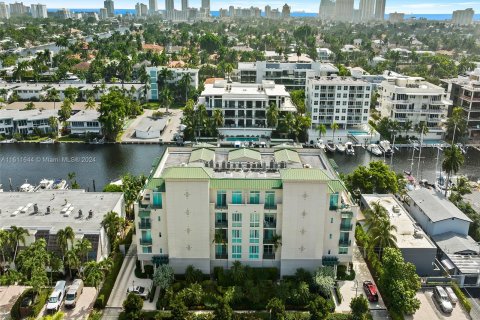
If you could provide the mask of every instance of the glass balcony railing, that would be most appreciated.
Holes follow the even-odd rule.
[[[151,229],[151,222],[140,222],[138,223],[139,229]]]
[[[264,205],[264,209],[269,210],[275,210],[277,209],[277,205],[275,204],[269,204],[265,203]]]
[[[351,240],[345,239],[340,239],[339,242],[339,246],[342,247],[347,247],[351,246]]]
[[[268,260],[274,260],[275,258],[275,253],[263,253],[263,259]]]
[[[228,259],[228,253],[216,253],[215,256],[216,259]]]
[[[228,207],[226,203],[215,203],[215,208],[218,209],[227,209]]]
[[[226,220],[216,220],[215,223],[215,228],[227,228],[228,226],[228,221]]]
[[[271,220],[269,221],[264,221],[264,228],[276,228],[276,220],[271,221]]]
[[[150,238],[151,239],[146,239],[140,238],[140,245],[152,245],[152,239]]]
[[[340,223],[340,230],[343,231],[352,231],[353,227],[353,224],[349,223],[351,224],[342,223],[341,225]]]

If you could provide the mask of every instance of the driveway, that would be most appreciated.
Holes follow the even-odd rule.
[[[10,319],[10,311],[14,304],[18,298],[28,287],[24,286],[0,286],[0,319]]]
[[[78,299],[77,304],[73,309],[66,308],[64,304],[62,306],[60,310],[65,314],[64,319],[75,320],[81,320],[88,319],[89,315],[93,309],[94,303],[97,296],[97,292],[96,288],[90,287],[84,287],[83,292]],[[42,317],[47,315],[46,308],[46,304],[39,313],[38,320]]]
[[[459,303],[457,303],[453,310],[452,314],[446,314],[442,312],[437,303],[433,298],[433,289],[428,289],[424,291],[419,291],[416,296],[420,301],[421,304],[420,307],[413,316],[405,316],[405,320],[431,320],[435,319],[464,320],[468,320],[471,318],[469,316]]]

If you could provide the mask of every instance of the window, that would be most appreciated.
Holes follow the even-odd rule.
[[[260,192],[258,191],[250,191],[250,198],[249,203],[252,204],[259,204],[260,202]]]
[[[161,216],[158,216],[158,220],[160,223],[161,219]]]
[[[249,243],[259,243],[259,230],[257,229],[252,229],[254,230],[250,230],[250,238]]]
[[[338,193],[334,193],[330,195],[329,211],[330,210],[336,210],[338,207],[338,201],[339,195]]]
[[[241,234],[241,230],[237,229],[233,229],[232,232],[232,243],[241,243],[242,241],[241,236],[242,238]]]
[[[275,192],[273,191],[266,191],[265,194],[265,207],[268,208],[274,208],[275,206]]]
[[[153,192],[153,206],[161,209],[162,207],[162,197],[160,192]]]
[[[249,259],[259,259],[259,246],[257,245],[253,246],[249,246]]]
[[[227,227],[228,225],[227,212],[216,212],[215,215],[215,226],[218,227]]]
[[[226,207],[226,191],[222,190],[218,190],[217,193],[217,207]]]
[[[242,191],[233,191],[232,194],[232,204],[242,204]]]
[[[237,212],[232,214],[232,227],[241,227],[242,225],[242,214]]]
[[[241,246],[239,245],[233,245],[232,248],[232,258],[235,259],[241,259]]]
[[[340,247],[339,250],[339,254],[348,254],[348,248]]]
[[[142,253],[152,253],[152,247],[150,246],[142,246]]]
[[[332,239],[332,234],[329,234],[329,239]]]
[[[250,227],[257,228],[259,227],[260,223],[259,224],[260,218],[260,214],[258,213],[251,213],[250,216]]]
[[[334,218],[331,218],[330,221],[330,223],[333,223],[334,222]]]

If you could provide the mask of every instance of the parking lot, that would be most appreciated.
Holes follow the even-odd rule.
[[[61,311],[65,314],[64,319],[78,320],[82,320],[87,319],[90,313],[93,309],[94,302],[97,295],[96,289],[92,287],[84,287],[83,292],[78,299],[77,304],[74,309],[67,309],[62,303]],[[40,313],[39,318],[43,316],[47,315],[46,307],[45,305]]]
[[[430,289],[426,290],[417,292],[417,297],[420,301],[421,305],[419,310],[412,316],[405,316],[406,320],[442,319],[457,320],[466,320],[471,318],[469,316],[459,303],[457,303],[453,310],[454,311],[450,314],[443,313],[437,303],[433,298],[433,291]]]
[[[13,305],[19,297],[28,287],[24,286],[0,286],[0,319],[9,319],[10,311]]]

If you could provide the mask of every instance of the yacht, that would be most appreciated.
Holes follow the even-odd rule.
[[[35,189],[35,191],[45,190],[50,189],[52,189],[53,183],[54,185],[54,180],[44,179],[42,179],[39,184]]]
[[[325,145],[323,141],[324,140],[318,140],[318,142],[316,144],[316,148],[318,148],[324,150],[325,150]]]
[[[355,151],[353,145],[353,143],[351,142],[347,142],[346,144],[345,142],[346,154],[349,155],[355,155]]]
[[[53,181],[52,189],[61,190],[67,189],[67,184],[66,180],[60,179],[55,179],[54,183]]]
[[[376,144],[371,144],[367,146],[367,151],[369,152],[375,156],[382,156],[383,153],[379,146]]]
[[[90,144],[104,144],[105,142],[105,137],[103,137],[99,139],[97,138],[95,138],[88,143]]]
[[[333,141],[329,140],[328,142],[327,140],[327,143],[325,147],[327,151],[331,152],[335,152],[335,143],[334,145]]]
[[[15,139],[8,139],[0,141],[1,144],[8,144],[15,143],[18,141]]]
[[[453,186],[453,184],[451,179],[450,178],[447,184],[447,176],[444,172],[440,172],[437,178],[435,183],[435,187],[438,191],[445,192],[448,186],[449,191]]]
[[[55,142],[55,140],[50,138],[47,139],[40,142],[38,143],[43,144],[54,144]]]
[[[387,140],[382,140],[384,141],[380,141],[379,145],[382,152],[387,156],[391,156],[393,153],[393,149],[392,149],[389,141]]]
[[[339,142],[341,143],[339,143],[336,145],[335,146],[337,151],[341,153],[344,153],[346,149],[344,145],[342,144],[344,143]]]
[[[20,186],[19,191],[22,192],[33,192],[35,191],[35,187],[32,185],[26,182]]]

